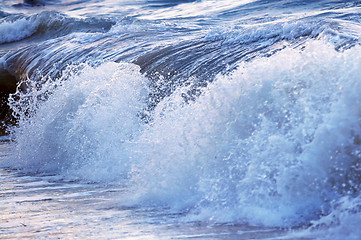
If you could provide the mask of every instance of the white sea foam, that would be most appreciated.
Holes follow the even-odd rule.
[[[122,204],[152,204],[170,207],[178,211],[189,211],[188,218],[224,222],[228,221],[277,226],[292,226],[318,219],[321,214],[329,214],[332,201],[359,191],[359,161],[361,150],[360,124],[361,50],[358,46],[340,53],[321,41],[311,41],[302,49],[286,49],[271,57],[258,59],[241,65],[238,69],[228,76],[219,75],[214,82],[202,90],[203,94],[193,103],[185,104],[181,95],[186,89],[179,89],[170,96],[162,100],[151,114],[151,122],[147,123],[140,117],[144,113],[148,92],[144,77],[135,65],[127,64],[105,63],[96,68],[85,66],[76,74],[65,73],[66,81],[49,81],[37,91],[20,94],[20,101],[14,97],[12,107],[20,116],[19,127],[14,130],[16,140],[10,165],[30,171],[60,172],[68,177],[103,182],[128,180],[129,193],[122,195]],[[45,102],[38,97],[50,92]],[[24,115],[24,103],[31,117]]]
[[[49,81],[36,91],[23,94],[21,100],[16,99],[11,103],[15,112],[20,115],[19,128],[15,128],[16,146],[13,154],[17,156],[18,161],[13,166],[30,171],[53,172],[66,172],[70,176],[97,181],[103,181],[127,177],[130,159],[127,146],[137,135],[142,126],[138,114],[144,108],[147,95],[146,86],[137,66],[129,64],[106,63],[95,69],[84,65],[82,70],[74,76],[71,70],[63,74],[68,80],[60,79],[54,82]],[[46,102],[39,100],[43,96],[53,91]],[[30,119],[23,112],[33,115]]]
[[[30,36],[35,33],[39,24],[39,22],[33,22],[32,20],[24,18],[22,18],[12,21],[4,21],[0,22],[0,44],[10,42],[17,41],[25,38]]]
[[[337,201],[335,201],[331,204],[332,208],[329,214],[323,216],[319,219],[311,222],[311,226],[303,230],[299,230],[288,233],[285,237],[286,239],[293,238],[308,238],[324,240],[331,239],[340,240],[347,239],[352,240],[356,240],[360,239],[361,233],[360,228],[361,214],[360,216],[361,208],[361,200],[360,196],[358,196],[353,198],[349,197],[343,197]]]
[[[146,130],[139,140],[139,150],[136,159],[142,159],[142,163],[137,165],[139,175],[134,177],[134,182],[140,185],[138,200],[146,202],[166,203],[176,208],[192,209],[196,219],[212,219],[216,221],[245,221],[252,224],[287,226],[306,222],[328,212],[329,202],[339,196],[359,189],[357,166],[360,148],[358,137],[360,121],[359,103],[361,99],[358,93],[361,89],[359,78],[361,67],[359,59],[360,47],[339,54],[331,47],[319,42],[313,42],[304,51],[288,49],[273,57],[260,59],[243,65],[230,76],[219,76],[217,80],[206,89],[203,95],[194,103],[184,106],[180,93],[176,93],[159,104],[154,114],[154,124]]]
[[[41,28],[53,26],[57,28],[61,27],[61,22],[65,17],[61,13],[53,11],[45,11],[38,14],[35,14],[31,16],[19,15],[10,15],[0,20],[0,44],[5,43],[17,41],[24,39],[31,36],[40,30],[47,30]]]

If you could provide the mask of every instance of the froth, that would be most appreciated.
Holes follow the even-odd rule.
[[[39,102],[32,117],[24,116],[13,133],[16,138],[13,165],[33,171],[60,172],[68,176],[93,181],[128,181],[129,193],[122,196],[123,202],[168,206],[178,211],[187,211],[192,219],[210,219],[214,221],[246,221],[251,224],[286,226],[305,223],[329,212],[330,202],[343,196],[358,194],[359,186],[360,123],[360,99],[361,50],[359,46],[343,52],[338,52],[332,47],[320,41],[311,41],[302,49],[286,49],[268,58],[261,58],[241,65],[231,75],[219,75],[214,82],[202,90],[202,95],[194,102],[185,104],[181,95],[188,89],[179,89],[159,103],[148,119],[153,119],[148,123],[142,120],[140,112],[145,110],[148,93],[146,81],[135,65],[127,64],[105,63],[96,68],[86,66],[77,74],[69,74],[66,81],[61,81],[52,89],[47,101]],[[29,93],[31,97],[38,94]]]
[[[11,42],[23,39],[32,35],[37,29],[39,23],[34,23],[30,20],[28,20],[24,18],[20,19],[18,19],[14,21],[4,21],[0,22],[0,44]]]
[[[272,57],[259,59],[242,65],[229,76],[218,76],[217,80],[203,91],[203,95],[194,103],[186,105],[181,101],[182,90],[160,103],[154,113],[154,124],[144,132],[139,141],[139,151],[136,158],[144,161],[138,167],[139,175],[134,178],[135,183],[142,182],[140,200],[166,203],[176,208],[191,209],[196,219],[212,219],[216,221],[246,221],[252,224],[287,226],[306,222],[328,212],[329,202],[343,195],[354,194],[359,192],[358,167],[360,145],[358,139],[360,113],[358,110],[360,99],[358,92],[360,91],[359,76],[361,69],[359,58],[360,48],[356,47],[351,51],[339,52],[321,42],[312,42],[303,50],[287,49]]]
[[[81,66],[80,72],[76,73],[71,69],[65,72],[62,78],[56,81],[49,81],[41,86],[36,92],[32,86],[33,91],[26,93],[19,92],[13,96],[12,107],[20,116],[19,126],[13,130],[16,140],[16,147],[13,154],[18,158],[13,164],[28,171],[53,172],[59,172],[66,173],[73,177],[86,179],[94,181],[105,181],[116,178],[124,177],[127,173],[129,157],[126,145],[136,137],[141,127],[141,121],[137,115],[144,107],[147,96],[146,84],[136,65],[121,63],[106,63],[96,68],[85,65]],[[30,110],[27,105],[30,101],[34,108]],[[45,95],[47,99],[46,101],[40,100]],[[24,101],[19,101],[18,97]]]

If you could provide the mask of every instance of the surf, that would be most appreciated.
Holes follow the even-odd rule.
[[[61,13],[56,3],[49,3],[55,10],[41,12],[39,6],[18,8],[29,14],[7,13],[1,18],[0,31],[4,30],[0,62],[0,76],[7,81],[0,83],[2,94],[7,97],[2,103],[7,105],[6,114],[11,114],[13,122],[6,124],[6,154],[1,156],[1,169],[67,185],[73,183],[96,188],[115,189],[112,198],[120,215],[126,211],[141,212],[148,216],[162,215],[160,222],[183,224],[197,223],[220,227],[223,231],[226,226],[253,226],[267,231],[275,229],[290,237],[326,238],[331,236],[357,239],[360,191],[360,87],[361,57],[359,17],[356,7],[336,1],[331,4],[321,1],[309,5],[306,10],[303,3],[245,1],[230,6],[228,1],[182,1],[175,3],[160,1],[133,4],[104,2],[103,13],[114,7],[128,6],[107,19],[103,14],[83,13],[86,6],[70,11],[77,3],[69,2]],[[93,1],[89,9],[100,9]],[[273,15],[263,15],[271,8]],[[52,19],[51,23],[43,23],[46,18]],[[138,14],[129,14],[138,8]],[[199,7],[199,12],[189,7]]]

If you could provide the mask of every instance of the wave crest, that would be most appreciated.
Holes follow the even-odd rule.
[[[30,91],[24,95],[14,95],[12,108],[21,115],[19,125],[12,133],[15,139],[13,157],[9,164],[15,167],[35,172],[60,173],[72,178],[104,182],[127,182],[130,191],[122,196],[124,202],[161,205],[192,213],[187,217],[225,222],[244,221],[250,224],[293,226],[317,219],[320,215],[329,213],[331,202],[345,196],[359,195],[360,187],[359,171],[361,147],[360,99],[361,49],[358,45],[341,53],[321,41],[309,41],[303,49],[285,49],[270,57],[259,58],[240,65],[231,75],[218,75],[212,83],[201,89],[201,95],[193,102],[185,103],[183,95],[188,91],[187,87],[179,87],[169,96],[162,99],[150,114],[146,111],[150,93],[147,81],[135,64],[104,63],[95,68],[86,66],[81,70],[64,74],[67,80],[58,82],[47,81],[40,92]],[[34,106],[34,110],[20,111],[16,104]]]

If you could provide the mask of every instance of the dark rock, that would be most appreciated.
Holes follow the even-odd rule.
[[[17,79],[7,71],[5,70],[0,70],[0,135],[4,135],[6,132],[6,126],[8,126],[14,123],[15,121],[14,116],[13,118],[11,110],[8,105],[8,100],[9,94],[13,93],[16,91],[17,83]]]

